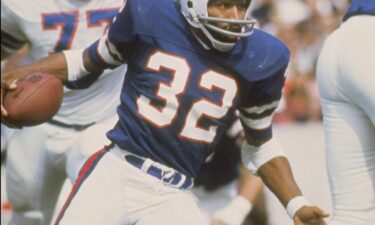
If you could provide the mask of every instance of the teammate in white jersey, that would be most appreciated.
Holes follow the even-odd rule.
[[[17,225],[49,225],[53,214],[56,202],[62,186],[67,176],[72,182],[77,177],[79,170],[86,158],[92,151],[109,143],[105,136],[105,132],[117,122],[116,107],[119,103],[119,95],[126,67],[122,66],[112,71],[107,69],[89,89],[75,90],[71,88],[65,88],[64,99],[60,110],[52,120],[42,125],[18,130],[14,135],[14,140],[9,145],[7,168],[7,192],[14,211],[11,223]],[[81,48],[90,44],[103,35],[122,4],[123,0],[93,0],[89,1],[47,0],[1,0],[1,59],[4,59],[16,51],[26,43],[30,46],[28,57],[33,61],[53,53],[72,48]],[[86,82],[86,86],[91,84]]]
[[[373,225],[375,220],[375,84],[375,0],[353,0],[344,18],[344,23],[333,33],[328,38],[323,48],[318,61],[317,74],[323,112],[326,138],[326,146],[327,166],[330,182],[333,205],[333,212],[331,225]]]

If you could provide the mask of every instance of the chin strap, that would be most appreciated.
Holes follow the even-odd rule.
[[[199,29],[204,33],[211,43],[212,46],[216,49],[221,52],[227,52],[234,48],[235,44],[235,42],[231,43],[223,42],[219,41],[213,37],[211,33],[209,32],[205,26],[203,26]]]

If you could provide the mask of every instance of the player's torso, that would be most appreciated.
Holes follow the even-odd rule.
[[[143,13],[141,17],[131,18],[134,20],[133,29],[137,30],[137,38],[128,61],[129,65],[127,76],[121,97],[122,102],[119,112],[121,119],[119,125],[109,133],[110,138],[121,147],[139,155],[148,157],[173,167],[190,176],[194,176],[210,151],[210,146],[218,140],[225,130],[233,111],[242,106],[262,104],[262,102],[252,102],[248,97],[250,92],[255,90],[258,81],[265,79],[273,73],[271,66],[276,62],[269,49],[274,49],[276,56],[280,55],[280,46],[275,45],[275,41],[262,33],[257,32],[251,44],[248,40],[239,41],[231,53],[222,53],[210,50],[205,50],[191,32],[187,23],[176,8],[173,2],[166,0],[155,3],[140,0],[130,2],[140,6],[127,6],[134,8],[135,13]],[[158,11],[161,7],[164,11]]]
[[[197,54],[187,49],[179,48],[161,40],[157,47],[145,46],[136,51],[143,53],[137,57],[136,62],[129,66],[129,70],[121,98],[122,104],[119,110],[123,123],[121,129],[127,129],[123,132],[110,132],[116,142],[126,149],[132,149],[134,153],[142,155],[150,155],[158,161],[164,162],[168,165],[181,166],[181,161],[186,164],[177,169],[190,175],[195,173],[195,166],[200,165],[209,152],[209,147],[224,130],[225,125],[231,112],[239,105],[241,80],[234,74],[205,57],[198,58]],[[187,173],[185,166],[190,167]]]
[[[93,0],[89,1],[79,0],[32,0],[28,1],[16,0],[7,0],[12,10],[16,12],[19,23],[30,45],[30,51],[29,56],[32,61],[46,56],[51,53],[69,49],[83,48],[88,46],[104,34],[113,18],[117,13],[123,2],[122,0]],[[65,94],[62,106],[55,119],[69,124],[88,124],[108,116],[108,114],[114,115],[115,106],[118,104],[118,98],[125,70],[125,68],[121,67],[112,72],[107,71],[100,77],[99,81],[93,84],[89,89],[81,90],[72,90],[65,88]]]
[[[224,130],[224,125],[228,119],[231,111],[239,104],[242,81],[239,74],[230,69],[230,65],[225,65],[225,62],[213,53],[205,51],[200,44],[189,31],[187,25],[178,12],[166,7],[165,12],[175,18],[165,19],[154,15],[159,21],[155,23],[151,21],[152,15],[147,15],[146,19],[137,21],[141,24],[139,39],[129,62],[127,77],[121,98],[122,104],[119,111],[122,123],[116,129],[110,132],[110,138],[121,147],[143,156],[147,156],[173,167],[193,177],[209,152],[209,147]],[[153,7],[151,3],[143,3],[146,13],[148,7]]]

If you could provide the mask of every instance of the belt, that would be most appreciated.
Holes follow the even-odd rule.
[[[54,120],[50,119],[52,120],[50,120],[46,122],[52,125],[54,125],[65,128],[73,129],[77,131],[81,131],[84,130],[89,127],[95,124],[95,122],[88,124],[84,125],[74,124],[67,124]]]
[[[124,156],[127,162],[148,174],[157,178],[165,183],[170,186],[181,189],[188,189],[192,187],[193,185],[193,178],[190,178],[183,174],[171,168],[167,169],[163,169],[158,167],[155,165],[153,165],[153,161],[149,159],[144,159],[135,155],[126,155]]]

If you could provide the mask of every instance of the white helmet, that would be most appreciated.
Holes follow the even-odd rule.
[[[207,8],[209,0],[179,0],[181,8],[182,13],[188,22],[192,27],[200,29],[209,40],[214,48],[222,52],[230,51],[234,46],[236,42],[223,42],[212,36],[209,30],[222,34],[230,36],[241,37],[246,37],[252,35],[254,25],[256,21],[250,18],[250,3],[246,11],[245,17],[241,20],[232,19],[228,19],[213,17],[209,17]],[[222,22],[230,24],[237,24],[248,27],[248,29],[242,28],[240,32],[235,32],[226,30],[212,24],[209,22]]]

